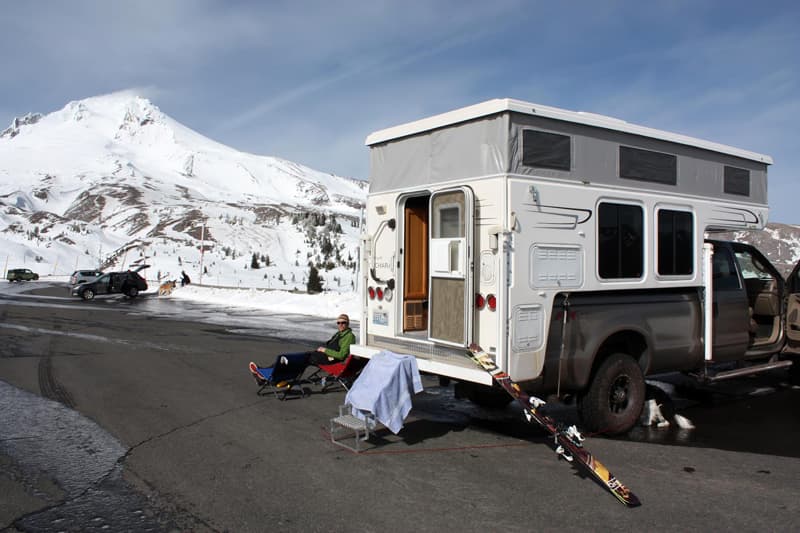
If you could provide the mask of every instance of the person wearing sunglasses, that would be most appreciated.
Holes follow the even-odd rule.
[[[324,346],[319,347],[309,355],[308,363],[312,365],[326,364],[334,360],[341,361],[347,358],[350,352],[350,347],[356,340],[355,336],[350,327],[349,315],[345,314],[340,314],[336,320],[337,330]]]
[[[350,327],[348,314],[340,314],[337,319],[337,331],[324,345],[319,347],[314,351],[283,354],[279,356],[273,367],[265,367],[250,361],[248,368],[260,386],[266,382],[262,371],[271,368],[270,375],[274,375],[273,371],[277,369],[279,365],[283,365],[287,368],[291,366],[298,379],[309,365],[317,366],[335,361],[344,361],[350,353],[350,347],[356,340],[355,336]],[[281,388],[290,386],[290,381],[279,381],[275,387]]]

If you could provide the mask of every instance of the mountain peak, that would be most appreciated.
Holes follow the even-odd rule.
[[[22,117],[16,117],[8,128],[1,132],[0,133],[0,138],[12,138],[19,134],[21,128],[28,125],[36,124],[43,116],[39,113],[29,113]]]

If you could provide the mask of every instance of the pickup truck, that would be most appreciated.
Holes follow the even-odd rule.
[[[788,370],[796,382],[800,376],[800,276],[797,265],[787,280],[754,246],[738,242],[707,240],[713,248],[712,264],[711,347],[707,349],[704,342],[707,334],[703,287],[632,291],[583,292],[561,293],[556,298],[550,323],[544,371],[538,379],[522,384],[527,391],[541,395],[555,393],[575,395],[584,428],[592,432],[623,433],[636,423],[643,407],[646,391],[645,376],[669,372],[684,372],[704,381],[713,381],[792,366],[794,359],[799,363]],[[486,405],[508,400],[499,394],[492,395],[483,387],[468,388],[459,394]]]

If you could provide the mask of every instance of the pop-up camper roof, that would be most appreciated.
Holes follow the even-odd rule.
[[[489,101],[375,132],[367,137],[366,143],[370,148],[370,193],[399,191],[496,176],[526,176],[536,179],[555,179],[703,198],[767,207],[767,166],[773,163],[770,156],[683,135],[632,124],[625,121],[591,113],[569,111],[511,99],[495,99]],[[532,165],[526,158],[526,137],[537,135],[563,138],[569,145],[569,164],[562,168]],[[647,175],[646,161],[641,179],[620,174],[621,151],[645,158],[662,157],[675,162],[669,178]]]
[[[374,132],[366,138],[365,145],[370,146],[408,136],[426,132],[491,115],[508,111],[601,128],[695,147],[771,165],[773,161],[770,156],[700,139],[629,123],[623,120],[598,114],[580,111],[576,112],[508,98],[491,100]]]

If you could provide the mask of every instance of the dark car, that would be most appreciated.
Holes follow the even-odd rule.
[[[70,277],[70,284],[75,285],[83,283],[94,280],[104,274],[102,270],[76,270]]]
[[[7,279],[9,282],[16,281],[26,281],[37,280],[39,279],[39,275],[29,269],[10,269],[7,273]]]
[[[95,280],[76,285],[72,289],[72,295],[79,296],[85,300],[92,300],[96,295],[105,294],[115,294],[119,293],[124,294],[131,298],[135,297],[141,292],[147,290],[148,287],[145,279],[137,273],[148,265],[141,265],[132,270],[120,272],[112,272],[103,274]]]

